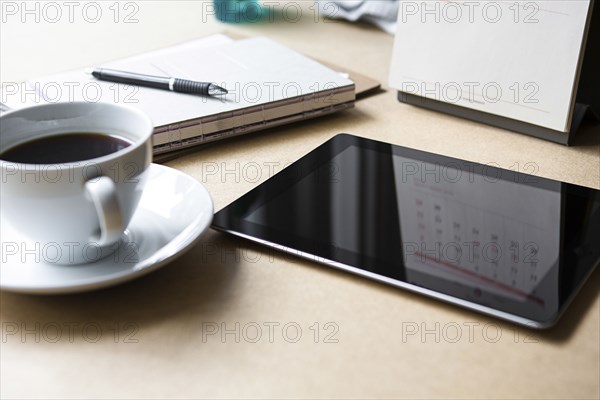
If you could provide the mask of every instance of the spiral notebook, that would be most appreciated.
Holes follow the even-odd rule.
[[[155,126],[153,141],[155,155],[160,155],[234,136],[245,134],[301,120],[317,117],[353,107],[355,99],[355,84],[347,77],[270,39],[263,37],[235,40],[225,35],[218,34],[165,49],[103,64],[97,66],[154,75],[213,82],[228,89],[229,94],[223,97],[205,97],[100,81],[81,70],[30,80],[26,92],[19,95],[4,95],[7,105],[14,108],[47,102],[72,101],[99,101],[126,104],[140,109],[149,115]]]

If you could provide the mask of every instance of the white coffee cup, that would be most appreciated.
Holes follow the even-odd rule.
[[[152,139],[153,125],[147,116],[134,108],[106,103],[77,103],[47,104],[9,112],[0,117],[0,216],[11,224],[14,229],[28,239],[28,243],[16,243],[23,252],[39,252],[37,259],[58,264],[79,264],[93,262],[110,254],[117,249],[122,236],[135,211],[142,193],[145,179],[145,172],[152,161]],[[24,163],[2,160],[2,154],[20,144],[49,136],[62,135],[70,133],[94,133],[116,137],[129,143],[127,147],[100,157],[81,161],[47,164]],[[12,238],[1,237],[3,242]]]

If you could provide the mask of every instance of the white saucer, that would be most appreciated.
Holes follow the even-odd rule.
[[[43,294],[81,292],[110,286],[130,280],[151,272],[168,263],[192,246],[211,223],[213,215],[213,205],[211,197],[203,185],[187,175],[171,168],[151,163],[148,171],[149,175],[141,200],[121,244],[115,253],[90,264],[71,266],[51,264],[32,255],[10,254],[22,249],[31,249],[34,245],[19,235],[8,223],[2,222],[1,230],[2,254],[0,258],[0,289],[8,291]]]

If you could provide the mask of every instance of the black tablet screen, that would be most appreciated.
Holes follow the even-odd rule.
[[[535,172],[535,163],[515,165],[514,171],[473,163],[347,135],[338,135],[280,173],[216,214],[213,224],[215,228],[248,237],[340,267],[349,266],[352,271],[428,294],[441,294],[444,299],[499,316],[540,327],[549,325],[555,321],[570,298],[595,266],[600,256],[598,241],[600,237],[600,191],[545,179],[523,172]]]

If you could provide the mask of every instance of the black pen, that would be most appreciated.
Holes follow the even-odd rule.
[[[195,94],[213,96],[228,94],[227,90],[213,83],[207,82],[201,82],[169,77],[155,76],[103,68],[85,70],[96,78],[100,80],[133,85],[149,87],[183,93]]]

